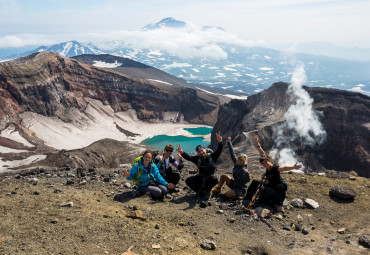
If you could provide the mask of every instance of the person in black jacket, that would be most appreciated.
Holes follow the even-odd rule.
[[[286,181],[281,177],[280,173],[286,171],[302,169],[302,165],[297,163],[293,166],[289,166],[281,167],[278,165],[272,163],[270,156],[265,153],[260,144],[260,140],[258,134],[255,137],[256,146],[261,156],[259,160],[261,164],[267,169],[265,174],[267,181],[260,190],[260,196],[259,200],[265,203],[270,204],[278,211],[282,211],[283,202],[286,197],[287,185]],[[261,181],[262,180],[253,180],[251,184],[248,189],[247,194],[244,199],[248,201],[251,199]]]
[[[236,199],[240,197],[244,197],[247,191],[247,184],[250,180],[250,178],[247,166],[247,155],[241,153],[236,157],[231,141],[231,137],[227,137],[227,142],[231,158],[234,164],[234,167],[232,172],[233,178],[225,174],[221,175],[220,180],[217,187],[211,190],[214,194],[221,193],[221,189],[224,183],[232,190],[230,190],[224,194],[226,198],[231,198]]]
[[[198,145],[195,149],[198,154],[194,156],[190,156],[182,150],[181,145],[177,145],[177,150],[179,154],[185,159],[190,161],[197,165],[198,169],[198,173],[194,176],[188,177],[185,182],[189,187],[199,195],[201,200],[200,205],[202,207],[206,207],[208,204],[208,200],[210,196],[212,188],[219,182],[215,174],[216,168],[215,163],[221,154],[223,149],[222,138],[219,132],[216,135],[218,143],[217,150],[209,154],[206,149],[202,145]]]
[[[181,170],[183,166],[182,162],[182,158],[180,155],[180,161],[178,162],[172,154],[174,149],[174,146],[170,144],[167,144],[164,149],[163,153],[159,152],[157,156],[155,158],[154,162],[159,170],[159,171],[162,176],[168,183],[172,183],[176,186],[178,183],[180,179],[180,174],[176,172],[174,172],[170,164],[172,164],[177,170]],[[170,189],[169,191],[170,193],[176,190],[174,189]]]

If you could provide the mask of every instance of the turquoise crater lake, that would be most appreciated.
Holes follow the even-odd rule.
[[[191,134],[191,136],[185,136],[181,135],[175,136],[160,135],[145,139],[141,143],[145,145],[149,145],[154,147],[160,150],[164,149],[165,145],[172,144],[176,149],[176,144],[181,144],[182,149],[186,152],[195,152],[195,147],[200,144],[204,146],[204,147],[208,146],[210,142],[205,140],[205,136],[209,135],[212,131],[212,127],[199,127],[195,128],[183,128]]]

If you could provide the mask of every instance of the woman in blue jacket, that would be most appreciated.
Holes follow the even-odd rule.
[[[168,192],[168,188],[174,189],[174,185],[171,183],[167,183],[160,174],[158,169],[152,160],[152,152],[148,151],[145,151],[142,156],[136,164],[134,164],[129,173],[126,169],[122,170],[122,174],[129,180],[133,180],[139,187],[133,195],[133,197],[141,196],[148,192],[150,192],[152,199],[160,199],[164,197]]]

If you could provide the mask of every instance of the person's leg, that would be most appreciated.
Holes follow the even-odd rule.
[[[155,199],[163,198],[162,194],[162,190],[157,186],[148,186],[148,191],[149,191],[152,198]]]
[[[232,178],[227,175],[221,175],[220,179],[217,186],[216,187],[212,189],[212,193],[217,193],[215,194],[221,193],[221,189],[224,183],[226,182],[227,185],[231,183]]]
[[[274,196],[275,192],[275,189],[269,185],[264,185],[266,186],[261,187],[260,192],[259,202],[263,203],[264,204],[271,204],[271,200]]]
[[[212,188],[218,183],[217,176],[215,175],[209,175],[211,176],[207,176],[204,181],[204,200],[208,200],[210,196]]]
[[[168,188],[166,186],[159,184],[157,184],[157,186],[161,191],[161,195],[162,197],[168,193]]]
[[[286,198],[286,187],[282,184],[280,184],[275,187],[274,188],[274,192],[271,198],[271,203],[275,206],[282,206],[285,198]]]
[[[171,184],[177,185],[180,179],[180,174],[172,171],[171,169],[171,171],[166,173],[166,175],[165,180],[169,183],[173,183]]]
[[[226,192],[225,195],[226,198],[236,199],[237,197],[237,196],[234,190],[230,190]]]
[[[190,187],[192,190],[198,194],[199,194],[200,191],[202,187],[203,180],[203,176],[201,175],[196,175],[194,176],[188,177],[185,181],[186,185]]]

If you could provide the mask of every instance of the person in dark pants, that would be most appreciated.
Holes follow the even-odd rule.
[[[159,171],[162,176],[168,183],[172,183],[176,186],[178,183],[180,179],[180,174],[176,172],[174,172],[170,164],[171,164],[179,170],[181,170],[183,166],[182,162],[182,158],[180,155],[180,162],[178,162],[172,154],[174,149],[174,145],[169,144],[165,146],[163,153],[161,152],[157,155],[154,161],[154,162],[159,170]],[[169,189],[170,193],[176,190],[174,189]]]
[[[219,132],[216,135],[218,143],[218,146],[215,152],[207,153],[207,150],[202,145],[198,145],[196,148],[197,155],[193,156],[190,156],[182,150],[181,145],[177,145],[177,150],[179,154],[185,159],[190,161],[197,165],[199,171],[197,175],[189,177],[185,181],[188,186],[199,195],[201,200],[200,205],[202,207],[206,207],[208,204],[208,200],[210,196],[212,188],[219,182],[215,174],[216,168],[215,163],[221,154],[223,149],[222,138]]]
[[[302,169],[302,165],[297,163],[293,166],[289,166],[281,167],[278,165],[272,163],[270,156],[265,153],[260,144],[260,140],[258,134],[255,137],[256,146],[261,156],[259,160],[262,165],[266,168],[265,176],[267,179],[266,183],[260,188],[260,196],[259,200],[261,203],[268,204],[272,205],[278,212],[283,210],[282,208],[283,202],[286,197],[287,185],[286,181],[281,177],[280,173],[286,171]],[[257,189],[262,180],[253,180],[248,189],[247,194],[244,199],[246,200],[245,204],[250,201]]]
[[[136,191],[132,195],[132,197],[135,197],[143,195],[148,192],[149,192],[153,199],[162,199],[167,193],[169,188],[170,189],[175,187],[172,183],[167,183],[160,174],[157,167],[152,160],[153,153],[150,151],[145,151],[142,156],[138,160],[132,167],[130,171],[123,169],[122,173],[128,180],[132,180],[136,183],[138,187]]]
[[[212,188],[212,193],[217,194],[221,193],[221,189],[224,183],[231,189],[225,193],[225,197],[235,199],[242,197],[244,197],[247,191],[247,184],[250,180],[250,178],[247,166],[247,155],[241,153],[236,156],[232,144],[230,135],[227,139],[227,142],[231,158],[234,164],[234,167],[232,171],[233,178],[225,174],[221,175],[218,185],[213,190]]]

